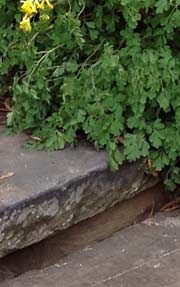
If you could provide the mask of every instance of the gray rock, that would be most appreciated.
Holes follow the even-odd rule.
[[[0,137],[0,175],[7,172],[13,172],[15,175],[0,181],[0,258],[17,249],[30,245],[43,239],[59,230],[62,230],[78,222],[95,215],[123,200],[130,198],[149,186],[151,186],[157,182],[144,175],[144,164],[141,160],[134,163],[126,163],[120,167],[117,172],[113,172],[108,169],[106,161],[106,155],[104,151],[97,152],[90,146],[86,145],[82,145],[76,148],[68,148],[62,151],[51,152],[39,151],[32,151],[24,149],[23,145],[26,139],[25,135],[12,136],[8,137],[1,132]]]

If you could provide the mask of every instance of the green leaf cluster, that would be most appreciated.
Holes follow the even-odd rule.
[[[34,19],[32,32],[26,34],[18,29],[18,22],[21,16],[18,11],[16,2],[0,0],[0,93],[4,96],[11,94],[13,98],[13,112],[8,115],[8,126],[15,131],[23,131],[32,130],[34,135],[40,139],[37,144],[37,148],[56,149],[62,149],[67,143],[72,144],[76,142],[79,131],[83,132],[90,141],[94,143],[97,149],[106,148],[109,156],[109,162],[112,168],[116,169],[124,160],[133,161],[142,157],[149,159],[152,164],[152,170],[162,172],[165,176],[165,182],[169,189],[173,189],[179,184],[180,172],[180,89],[179,85],[180,63],[179,53],[180,39],[180,0],[97,0],[57,0],[49,23]],[[122,148],[119,141],[123,137],[123,143]]]

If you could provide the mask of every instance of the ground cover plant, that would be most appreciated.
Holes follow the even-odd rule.
[[[180,182],[180,95],[179,80],[180,64],[179,53],[180,35],[179,31],[180,21],[180,0],[66,0],[42,1],[30,0],[22,2],[9,0],[0,0],[0,96],[6,98],[11,97],[12,109],[7,116],[7,124],[11,131],[31,131],[35,140],[32,144],[38,148],[54,150],[64,148],[65,144],[72,144],[77,142],[77,135],[80,131],[84,133],[89,141],[93,142],[97,149],[104,148],[108,151],[108,160],[111,167],[115,170],[124,160],[133,161],[142,157],[146,158],[148,169],[154,174],[162,172],[168,189],[175,189]]]

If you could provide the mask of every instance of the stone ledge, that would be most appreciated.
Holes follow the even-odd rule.
[[[8,178],[0,181],[0,258],[13,251],[35,243],[60,230],[62,230],[74,224],[99,213],[121,201],[128,199],[143,190],[155,184],[157,181],[144,175],[144,165],[143,161],[138,161],[134,163],[126,163],[120,167],[117,172],[112,172],[108,169],[106,161],[106,153],[102,151],[97,153],[91,146],[86,145],[82,145],[76,148],[68,148],[62,151],[54,152],[36,151],[24,150],[23,145],[27,136],[21,135],[8,137],[0,133],[0,174],[7,171],[14,172],[14,176]]]

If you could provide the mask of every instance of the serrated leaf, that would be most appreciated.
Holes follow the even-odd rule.
[[[148,155],[149,147],[150,147],[148,143],[144,138],[143,135],[139,134],[127,134],[125,135],[124,148],[124,153],[126,156],[128,160],[133,161],[140,158],[141,156],[144,157]]]

